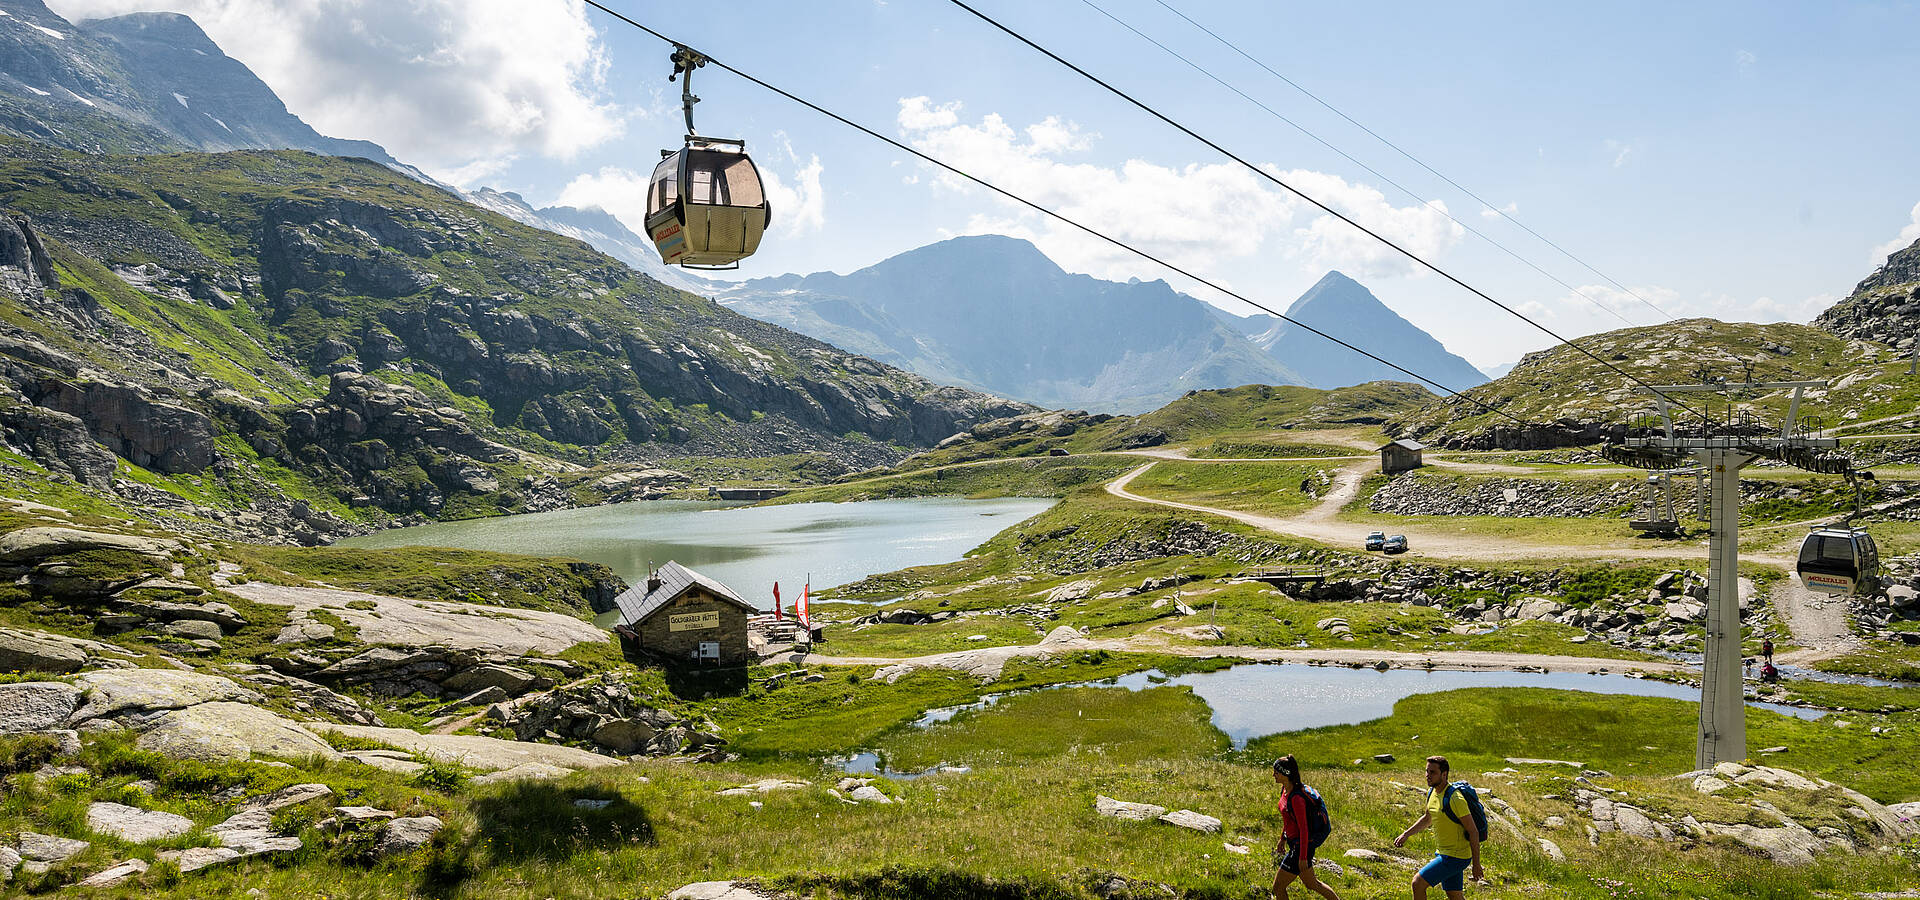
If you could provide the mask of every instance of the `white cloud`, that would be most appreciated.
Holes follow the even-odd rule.
[[[1582,285],[1573,293],[1562,295],[1555,304],[1563,315],[1581,310],[1590,315],[1601,315],[1591,305],[1598,304],[1618,313],[1636,324],[1653,324],[1663,320],[1658,312],[1641,302],[1642,298],[1668,313],[1681,318],[1705,317],[1720,320],[1764,323],[1785,322],[1806,322],[1839,299],[1825,293],[1796,300],[1782,300],[1765,296],[1754,298],[1715,293],[1685,299],[1678,291],[1658,286],[1633,286],[1631,292],[1605,285]]]
[[[1620,168],[1625,166],[1634,149],[1630,144],[1617,140],[1609,139],[1605,141],[1606,151],[1614,155],[1611,165],[1615,168]]]
[[[1496,208],[1485,206],[1480,210],[1480,214],[1483,218],[1496,219],[1514,215],[1518,213],[1517,202],[1511,202],[1502,207]]]
[[[516,0],[52,0],[51,7],[71,20],[162,8],[188,14],[228,53],[264,79],[295,113],[326,135],[378,141],[398,158],[455,183],[501,168],[517,153],[566,158],[620,134],[624,113],[602,96],[606,51],[580,0],[532,3]]]
[[[1212,264],[1277,248],[1314,272],[1338,267],[1360,277],[1406,273],[1410,264],[1401,256],[1311,207],[1240,165],[1226,162],[1169,167],[1133,158],[1110,167],[1070,161],[1069,156],[1091,149],[1099,137],[1055,116],[1018,129],[991,112],[970,123],[962,120],[959,102],[936,104],[926,97],[901,98],[896,122],[904,139],[920,150],[1053,211],[1203,275]],[[1444,205],[1395,207],[1378,191],[1322,172],[1270,171],[1332,207],[1426,256],[1451,247],[1465,231],[1446,217]],[[1165,272],[1106,242],[1007,200],[993,212],[976,214],[966,227],[968,233],[992,232],[1028,238],[1066,268],[1108,278],[1163,277]],[[972,183],[943,171],[929,181],[939,189],[969,191]]]
[[[1757,62],[1757,55],[1751,51],[1742,49],[1736,52],[1736,64],[1739,69],[1743,71],[1751,69]]]
[[[1682,311],[1679,292],[1659,286],[1636,286],[1626,290],[1607,285],[1590,284],[1578,286],[1575,291],[1561,296],[1557,303],[1564,310],[1580,309],[1597,315],[1596,305],[1612,311],[1637,324],[1650,324],[1664,320],[1660,313],[1646,304],[1650,303],[1676,316],[1699,315]],[[1607,316],[1608,321],[1617,322],[1612,316]]]
[[[1895,239],[1877,247],[1873,251],[1872,264],[1877,267],[1884,265],[1890,255],[1911,245],[1920,240],[1920,203],[1916,203],[1910,214],[1911,220],[1899,233]]]

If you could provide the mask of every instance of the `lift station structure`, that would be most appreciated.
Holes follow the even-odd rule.
[[[1726,382],[1651,387],[1658,410],[1658,421],[1647,420],[1646,427],[1631,429],[1622,444],[1602,446],[1602,455],[1617,463],[1664,473],[1694,465],[1707,481],[1706,514],[1710,530],[1704,654],[1696,766],[1704,769],[1723,761],[1738,761],[1747,757],[1744,713],[1743,634],[1738,587],[1740,496],[1739,471],[1762,457],[1816,473],[1855,477],[1861,474],[1847,458],[1834,452],[1839,440],[1824,434],[1815,418],[1800,419],[1798,412],[1805,390],[1827,388],[1825,380],[1786,382]],[[1676,428],[1673,417],[1673,394],[1722,395],[1728,414],[1725,422],[1704,424],[1695,435]],[[1777,431],[1745,412],[1735,412],[1736,398],[1791,389],[1787,413]]]

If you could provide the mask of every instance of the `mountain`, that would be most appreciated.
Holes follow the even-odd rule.
[[[716,299],[727,307],[941,381],[965,385],[1047,406],[1135,413],[1157,407],[1190,390],[1250,384],[1299,384],[1301,379],[1226,326],[1207,305],[1179,293],[1162,281],[1119,283],[1066,273],[1025,240],[989,235],[956,238],[907,252],[850,274],[787,275],[716,287]]]
[[[368,158],[427,181],[424,175],[399,163],[376,143],[323,136],[288,111],[276,94],[243,64],[227,56],[189,17],[171,13],[139,13],[73,24],[58,16],[37,0],[0,0],[0,125],[0,133],[83,152],[172,152],[184,150],[295,149],[330,155]]]
[[[1496,380],[1508,374],[1517,365],[1517,361],[1482,367],[1478,369],[1488,380]]]
[[[1462,390],[1487,382],[1487,377],[1462,358],[1448,351],[1440,342],[1387,307],[1364,286],[1337,271],[1331,271],[1289,307],[1287,317],[1338,338],[1402,366],[1424,378],[1433,380],[1427,385],[1437,390]],[[1408,380],[1407,375],[1285,321],[1275,319],[1268,329],[1252,336],[1253,342],[1314,387],[1334,388],[1376,381]]]
[[[299,540],[351,521],[375,523],[409,515],[460,517],[591,502],[564,477],[579,465],[622,460],[815,453],[854,467],[886,463],[984,420],[1027,412],[1030,407],[903,373],[660,284],[577,241],[521,225],[369,161],[278,150],[131,156],[92,155],[0,138],[0,438],[13,456],[84,487],[200,521],[274,513]]]
[[[1848,297],[1820,314],[1813,322],[1815,326],[1841,337],[1875,341],[1909,349],[1920,339],[1920,240],[1911,246],[1893,253],[1881,267],[1860,282]]]

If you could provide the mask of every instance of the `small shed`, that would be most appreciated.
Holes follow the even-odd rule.
[[[1424,466],[1422,453],[1426,445],[1411,439],[1398,439],[1379,448],[1383,474],[1390,475]]]
[[[670,663],[715,666],[743,666],[757,660],[748,643],[748,619],[759,611],[721,582],[670,561],[615,599],[620,621],[614,629],[629,650]]]

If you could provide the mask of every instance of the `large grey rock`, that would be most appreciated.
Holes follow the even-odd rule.
[[[24,860],[30,863],[56,864],[89,848],[91,842],[22,831],[16,838],[15,849]]]
[[[1781,864],[1795,866],[1805,866],[1813,863],[1815,855],[1826,848],[1826,842],[1797,824],[1766,828],[1743,824],[1702,823],[1705,830],[1714,835],[1729,837]]]
[[[58,729],[68,722],[80,705],[81,692],[71,685],[57,682],[24,682],[0,686],[0,733],[37,732]]]
[[[304,783],[289,786],[269,794],[250,799],[242,805],[247,811],[258,810],[272,813],[288,807],[330,797],[334,794],[328,785],[317,783]]]
[[[0,846],[0,882],[10,881],[15,871],[22,863],[23,859],[19,853],[10,846]]]
[[[848,793],[849,797],[856,801],[887,805],[895,801],[877,788],[869,784],[864,784],[854,788]]]
[[[1218,818],[1198,813],[1192,810],[1182,809],[1159,816],[1158,820],[1164,823],[1212,834],[1220,833],[1223,824]]]
[[[219,847],[197,847],[173,851],[162,851],[157,854],[158,858],[173,862],[183,874],[192,872],[218,864],[240,858],[241,854],[232,848],[221,846]]]
[[[149,864],[142,859],[129,859],[78,882],[77,887],[97,887],[108,886],[144,873],[148,870]]]
[[[185,619],[171,622],[164,626],[163,631],[170,636],[189,639],[219,640],[225,635],[221,627],[217,622],[198,619]]]
[[[445,735],[423,734],[407,729],[341,725],[328,723],[309,723],[308,728],[370,739],[404,750],[421,758],[454,763],[490,771],[512,769],[527,763],[537,763],[571,770],[618,765],[622,760],[571,747],[500,739],[469,735]]]
[[[18,671],[67,673],[79,670],[87,662],[87,654],[75,647],[13,630],[0,630],[0,671]]]
[[[293,587],[254,582],[229,588],[232,592],[254,602],[292,607],[301,614],[324,608],[356,628],[361,642],[408,647],[442,646],[460,650],[519,656],[531,653],[556,655],[579,643],[604,643],[608,638],[606,632],[579,618],[550,612],[402,598],[334,589]]]
[[[138,747],[175,758],[211,761],[241,761],[255,754],[286,757],[317,756],[337,759],[338,753],[323,740],[291,721],[259,707],[241,703],[210,702],[167,712],[135,742]]]
[[[690,884],[674,890],[667,895],[667,900],[767,900],[771,896],[737,884],[732,881],[715,881]]]
[[[422,847],[444,827],[441,820],[433,816],[394,818],[382,830],[374,848],[376,856],[389,856],[407,853]]]
[[[473,778],[472,784],[479,786],[518,780],[548,780],[572,774],[574,769],[537,762],[529,762]]]
[[[638,718],[617,720],[604,725],[594,731],[591,738],[595,744],[621,754],[631,754],[644,749],[656,734],[656,729],[647,721]]]
[[[143,669],[88,672],[76,678],[75,684],[87,693],[86,703],[75,713],[75,721],[101,718],[115,719],[163,710],[173,710],[212,702],[229,701],[255,704],[264,700],[263,696],[226,678],[170,669]]]
[[[461,671],[440,683],[444,689],[454,694],[467,694],[489,688],[497,688],[511,696],[515,696],[525,691],[537,680],[535,675],[519,668],[496,664],[484,664]]]
[[[131,843],[145,843],[184,834],[194,827],[193,821],[185,817],[161,811],[150,811],[111,802],[94,802],[89,806],[86,816],[87,827],[95,832],[110,835]]]
[[[1121,801],[1102,795],[1096,795],[1096,811],[1101,815],[1132,821],[1146,821],[1158,818],[1168,812],[1165,808],[1150,804]]]
[[[156,561],[165,561],[179,546],[176,541],[139,537],[130,535],[93,532],[61,527],[31,527],[17,530],[0,536],[0,563],[20,564],[55,555],[65,555],[98,550],[123,550],[150,557]]]
[[[336,629],[331,625],[310,619],[303,618],[294,621],[283,627],[272,643],[279,645],[315,642],[331,640],[336,636]]]
[[[1639,810],[1633,807],[1622,805],[1615,805],[1613,823],[1618,832],[1645,839],[1654,840],[1661,840],[1661,835],[1652,820]]]

